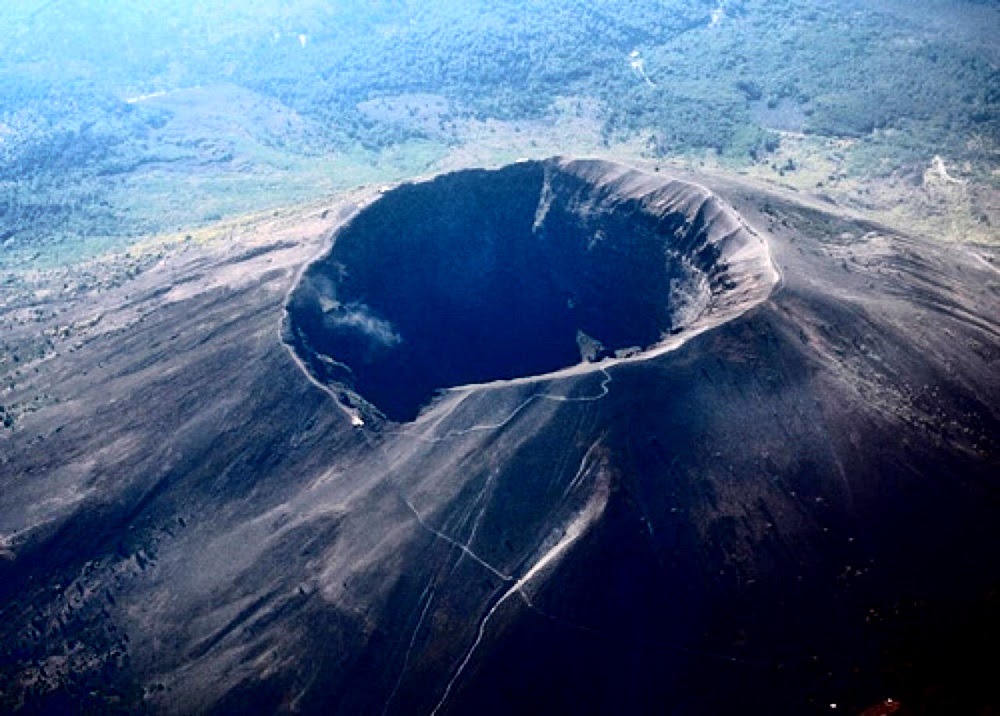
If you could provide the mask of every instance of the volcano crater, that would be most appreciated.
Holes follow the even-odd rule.
[[[565,370],[599,369],[617,361],[642,359],[661,351],[676,334],[706,329],[748,309],[768,296],[777,279],[764,239],[748,228],[732,208],[700,186],[604,161],[552,159],[517,163],[497,170],[464,170],[389,190],[336,232],[331,249],[307,268],[287,301],[284,338],[315,379],[396,422],[412,421],[438,392],[461,386],[549,375]]]

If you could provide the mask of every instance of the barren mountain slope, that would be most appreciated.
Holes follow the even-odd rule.
[[[605,163],[552,161],[492,173],[463,173],[390,192],[347,224],[352,204],[316,210],[296,225],[265,227],[246,239],[172,254],[137,280],[100,295],[103,331],[27,370],[14,398],[45,391],[50,397],[0,441],[0,704],[33,712],[147,707],[158,712],[487,713],[535,711],[696,713],[858,711],[891,697],[916,713],[990,706],[990,677],[972,647],[994,643],[998,577],[998,275],[987,256],[914,237],[733,181],[703,179],[716,192]],[[431,389],[452,387],[416,415],[393,418],[356,377],[372,354],[354,351],[349,373],[316,369],[340,358],[341,339],[314,361],[293,342],[297,299],[331,257],[354,261],[352,275],[391,265],[385,252],[340,254],[322,239],[328,226],[343,240],[395,206],[394,227],[439,221],[434,203],[404,201],[427,186],[445,187],[459,204],[476,191],[498,221],[522,221],[537,239],[597,239],[588,251],[613,250],[638,237],[662,248],[687,239],[703,250],[735,236],[742,250],[697,252],[705,302],[683,316],[644,301],[624,305],[638,332],[618,340],[600,308],[623,298],[588,303],[586,277],[623,291],[658,284],[653,252],[638,266],[606,259],[590,264],[574,245],[519,261],[513,275],[468,274],[482,260],[476,241],[501,223],[476,224],[461,271],[431,271],[417,245],[380,279],[385,291],[453,288],[459,275],[503,334],[541,343],[576,327],[586,336],[523,375],[505,371],[536,356],[515,351],[500,372],[467,378],[467,363],[419,375]],[[537,291],[539,312],[570,310],[534,339],[489,309],[505,279]],[[404,315],[377,318],[406,345],[422,336],[411,305]],[[706,208],[726,218],[727,232],[702,234]],[[332,294],[320,311],[361,326]],[[485,187],[483,181],[520,178],[539,189]],[[370,285],[361,283],[348,303],[375,305]],[[579,261],[580,272],[566,276],[552,256]],[[427,330],[452,330],[434,311],[426,311]],[[551,192],[549,211],[537,222],[543,188]],[[451,360],[436,344],[414,354]]]

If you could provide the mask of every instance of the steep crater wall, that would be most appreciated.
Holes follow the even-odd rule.
[[[403,185],[383,195],[338,232],[331,250],[306,270],[287,304],[285,338],[315,378],[373,406],[391,421],[411,421],[438,391],[457,386],[542,375],[607,359],[633,358],[653,351],[672,335],[742,311],[766,297],[776,279],[764,241],[746,228],[734,211],[702,187],[631,170],[609,162],[556,160],[522,162],[497,170],[464,170],[421,183]]]

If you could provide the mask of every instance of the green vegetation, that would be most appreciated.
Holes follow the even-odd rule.
[[[429,171],[453,152],[475,144],[487,127],[527,132],[584,109],[597,128],[592,145],[612,147],[639,139],[648,157],[705,158],[736,169],[780,164],[781,177],[796,172],[797,161],[775,155],[792,134],[822,141],[850,139],[837,170],[848,179],[919,177],[937,154],[966,179],[995,192],[1000,161],[1000,53],[989,39],[1000,36],[1000,9],[991,3],[927,1],[912,3],[817,0],[656,0],[638,5],[605,0],[453,0],[441,3],[296,0],[230,4],[185,0],[128,3],[117,0],[21,0],[0,12],[0,266],[72,261],[152,234],[202,225],[226,216],[310,199],[360,183],[389,181]],[[561,142],[538,134],[529,145],[537,155],[562,151]]]

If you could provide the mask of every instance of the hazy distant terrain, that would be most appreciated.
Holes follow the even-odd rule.
[[[578,152],[641,156],[740,169],[865,208],[900,213],[900,203],[919,207],[898,217],[920,216],[948,238],[983,239],[996,233],[1000,126],[1000,77],[997,64],[1000,11],[992,2],[764,2],[659,0],[637,5],[615,2],[321,2],[309,0],[241,2],[238,7],[179,0],[145,3],[19,0],[0,9],[0,200],[4,266],[45,259],[61,261],[127,244],[137,236],[177,231],[254,210],[293,203],[366,182],[392,180],[466,162],[471,147],[477,161]]]

